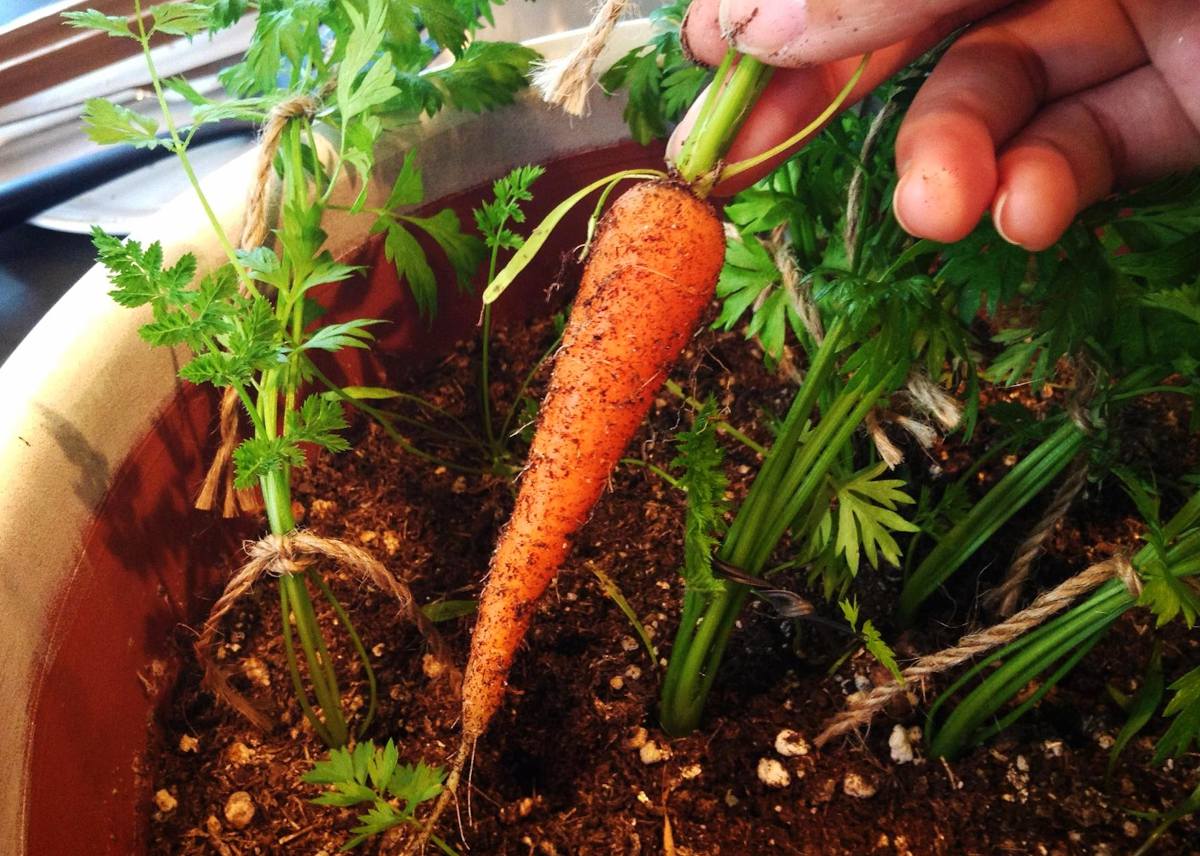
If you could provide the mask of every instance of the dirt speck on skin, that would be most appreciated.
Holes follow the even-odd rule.
[[[862,680],[871,684],[874,662],[860,652],[828,671],[846,652],[845,637],[814,625],[781,623],[756,603],[743,614],[699,732],[674,741],[657,729],[654,712],[663,663],[652,661],[589,568],[607,573],[654,635],[660,658],[667,655],[679,611],[684,497],[644,467],[622,466],[578,539],[574,552],[539,608],[512,672],[504,705],[476,752],[463,829],[471,853],[501,856],[661,854],[667,828],[677,854],[945,854],[1129,852],[1153,826],[1129,811],[1163,811],[1194,789],[1200,770],[1195,754],[1164,768],[1150,768],[1153,741],[1140,737],[1128,747],[1110,787],[1103,776],[1109,755],[1095,735],[1118,733],[1125,718],[1104,687],[1134,692],[1152,645],[1148,615],[1131,611],[1076,670],[1003,736],[950,763],[925,757],[914,726],[924,727],[923,707],[898,712],[915,756],[904,764],[893,760],[896,719],[881,718],[865,737],[811,750],[811,739]],[[320,790],[300,778],[325,751],[293,702],[279,634],[278,593],[267,583],[240,604],[224,628],[226,668],[277,724],[260,734],[201,691],[188,634],[180,632],[181,678],[163,710],[147,761],[150,851],[159,854],[332,854],[351,837],[355,811],[312,805]],[[295,495],[316,533],[366,545],[413,589],[420,603],[477,597],[495,538],[513,503],[509,480],[485,473],[460,473],[407,454],[374,425],[358,422],[354,450],[298,473]],[[404,760],[446,763],[458,742],[459,704],[443,677],[425,667],[423,642],[385,595],[333,568],[323,569],[361,634],[380,685],[379,710],[365,736],[381,742],[393,737]],[[785,409],[792,391],[737,334],[703,333],[694,338],[672,376],[699,399],[714,394],[726,418],[760,442],[769,441],[768,417]],[[906,658],[953,642],[977,617],[971,607],[976,590],[992,583],[1038,511],[1023,513],[933,603],[920,626],[904,633],[887,619],[898,592],[898,574],[864,571],[856,584],[862,609]],[[1091,488],[1055,534],[1036,572],[1049,586],[1112,550],[1137,542],[1130,509],[1119,488]],[[1186,434],[1187,418],[1162,399],[1129,414],[1125,436],[1139,454],[1195,467],[1197,441]],[[469,425],[478,425],[475,352],[467,347],[406,388]],[[528,368],[554,339],[548,322],[496,334],[493,397],[503,413]],[[675,453],[670,440],[688,418],[663,392],[627,455],[666,469]],[[985,420],[969,448],[950,441],[929,452],[906,448],[916,482],[954,478],[999,430]],[[347,705],[365,709],[367,679],[344,638],[332,647]],[[1174,675],[1198,661],[1200,643],[1172,627],[1164,636],[1164,667]],[[477,467],[472,451],[412,428],[410,440],[448,462]],[[732,492],[742,493],[758,461],[753,453],[724,439]],[[1183,821],[1158,844],[1161,854],[1195,853],[1200,824]],[[439,624],[460,664],[465,661],[472,619],[462,616]],[[399,831],[356,852],[395,852]],[[440,831],[464,853],[458,825],[451,816]],[[983,491],[1006,467],[989,467],[977,487]],[[530,391],[538,397],[545,387],[544,369]],[[335,616],[324,606],[319,617],[331,627]],[[837,618],[837,606],[819,605],[826,617]],[[780,581],[799,589],[801,576]]]

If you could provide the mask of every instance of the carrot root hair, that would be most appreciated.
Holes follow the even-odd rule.
[[[475,741],[463,737],[453,761],[446,782],[430,814],[422,824],[419,834],[402,852],[402,856],[416,856],[423,853],[441,818],[452,800],[456,800],[457,792],[466,763],[471,756]]]

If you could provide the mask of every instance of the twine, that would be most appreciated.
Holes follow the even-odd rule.
[[[805,281],[790,245],[786,238],[786,226],[779,226],[771,232],[769,238],[760,242],[772,257],[780,276],[780,285],[789,304],[801,321],[807,332],[818,346],[823,343],[825,335],[819,312],[812,298],[811,285]]]
[[[240,248],[251,249],[264,245],[268,234],[268,213],[274,161],[281,137],[289,121],[296,118],[314,116],[319,105],[317,99],[309,95],[297,95],[280,102],[269,112],[259,143],[259,155],[254,178],[246,207],[246,213],[240,240]]]
[[[1051,503],[1039,523],[1030,534],[1019,546],[1002,583],[985,595],[984,602],[1002,618],[1010,617],[1015,611],[1025,585],[1031,574],[1033,565],[1042,552],[1047,542],[1086,484],[1088,475],[1088,455],[1085,451],[1076,457],[1066,478],[1058,488]]]
[[[843,244],[846,254],[846,269],[853,271],[857,260],[858,237],[864,213],[863,198],[867,164],[885,127],[897,110],[895,100],[889,99],[872,118],[860,150],[858,161],[849,185],[846,204],[846,217],[843,229]],[[872,409],[865,417],[865,427],[880,457],[890,470],[894,469],[904,461],[904,455],[886,433],[876,409]],[[816,338],[818,345],[822,339]]]
[[[1003,581],[984,597],[984,603],[1003,619],[1015,613],[1025,583],[1031,574],[1034,563],[1041,554],[1050,537],[1086,484],[1088,473],[1089,456],[1086,450],[1078,455],[1038,524],[1026,539],[1019,545]],[[1088,412],[1088,405],[1095,392],[1098,382],[1098,373],[1089,360],[1081,355],[1075,359],[1076,383],[1074,392],[1066,406],[1070,417],[1083,432],[1090,435],[1095,429]]]
[[[887,123],[897,111],[897,105],[893,99],[889,99],[872,119],[859,154],[858,164],[850,182],[846,210],[846,219],[843,231],[843,242],[847,257],[846,267],[853,271],[856,260],[858,233],[863,212],[862,195],[865,182],[866,166],[880,135]]]
[[[239,245],[243,251],[265,245],[269,232],[269,212],[274,159],[283,133],[289,121],[302,116],[313,117],[319,102],[310,95],[297,95],[280,102],[268,114],[259,143],[259,154],[249,195]],[[224,390],[220,407],[219,429],[220,443],[204,479],[194,507],[204,511],[211,510],[223,477],[226,484],[222,516],[228,518],[236,516],[239,507],[246,512],[257,510],[260,506],[253,491],[235,490],[233,482],[233,452],[238,443],[238,395],[231,386]],[[244,282],[238,289],[243,296],[248,296]]]
[[[951,431],[960,424],[962,416],[962,407],[958,401],[921,370],[914,370],[907,379],[905,389],[909,400],[914,407],[931,418],[941,426],[944,431]]]
[[[619,18],[626,8],[628,0],[605,0],[597,9],[578,47],[569,54],[556,60],[539,62],[534,68],[530,79],[531,85],[537,89],[545,102],[560,107],[566,112],[574,116],[582,116],[585,111],[588,93],[593,83],[593,68]]]
[[[779,275],[778,281],[782,292],[789,305],[816,344],[820,345],[824,339],[824,332],[818,310],[812,300],[811,289],[805,281],[794,254],[786,237],[786,225],[775,227],[766,238],[754,238],[772,258]],[[803,382],[804,374],[797,366],[793,350],[788,344],[783,343],[778,359],[778,370],[785,377],[798,385]],[[772,294],[771,289],[763,289],[755,299],[752,309],[756,314]],[[727,240],[745,241],[743,237],[733,224],[726,222],[724,226]],[[766,351],[766,347],[760,336],[755,336],[755,342]]]
[[[887,434],[879,417],[878,409],[874,408],[867,413],[864,421],[866,429],[881,459],[886,465],[889,470],[893,470],[903,462],[904,458],[903,452],[895,444]]]
[[[271,721],[230,683],[228,674],[218,666],[211,653],[222,619],[263,575],[279,576],[304,573],[317,559],[325,558],[371,582],[382,591],[395,597],[401,606],[401,615],[416,626],[454,686],[459,684],[461,677],[450,656],[443,639],[432,623],[416,606],[410,589],[377,560],[364,550],[337,539],[324,538],[301,529],[286,536],[270,534],[258,541],[245,545],[249,560],[232,576],[210,613],[194,646],[196,657],[204,672],[203,685],[217,697],[260,729],[269,730]]]
[[[895,697],[905,692],[909,683],[923,687],[929,678],[1018,638],[1068,606],[1077,598],[1089,592],[1110,579],[1119,578],[1136,598],[1141,592],[1141,579],[1127,557],[1116,556],[1093,565],[1037,598],[1030,606],[1003,622],[960,638],[957,645],[920,658],[902,672],[903,682],[893,681],[876,687],[828,721],[814,742],[820,748],[834,738],[869,725],[875,715]]]
[[[235,390],[227,387],[222,394],[218,422],[221,440],[193,506],[199,510],[208,511],[213,508],[217,493],[224,481],[224,490],[222,506],[222,517],[229,518],[237,516],[239,508],[244,512],[253,512],[262,508],[256,490],[235,488],[233,452],[238,440],[239,398]]]

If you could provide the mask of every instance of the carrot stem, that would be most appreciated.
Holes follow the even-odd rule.
[[[726,581],[718,592],[686,591],[681,622],[673,645],[661,696],[660,721],[667,733],[685,735],[697,727],[717,663],[723,653],[733,621],[742,608],[748,589]],[[737,545],[763,526],[768,516],[770,498],[775,495],[822,389],[829,383],[836,365],[835,359],[847,323],[840,319],[833,323],[790,407],[781,432],[769,451],[727,534],[721,550],[722,558],[736,564]]]
[[[345,745],[348,734],[335,668],[302,574],[283,574],[279,579],[282,618],[290,676],[303,712],[320,738],[333,748]],[[285,536],[296,528],[291,508],[291,493],[287,473],[276,471],[260,480],[265,508],[272,533]],[[319,717],[304,692],[294,649],[291,620],[295,622],[296,637],[307,665],[314,696],[324,718]],[[354,640],[358,635],[342,611],[339,615]]]
[[[719,551],[720,559],[758,576],[789,529],[807,514],[831,468],[849,446],[853,433],[882,394],[901,383],[908,362],[895,356],[904,345],[902,337],[884,336],[867,346],[876,350],[863,366],[822,408],[821,420],[805,435],[812,414],[833,380],[847,325],[843,318],[833,322],[787,415],[782,431],[768,454]],[[661,699],[660,720],[664,730],[673,735],[687,734],[699,725],[701,714],[735,622],[750,589],[726,580],[718,592],[686,591],[682,621],[672,651]]]
[[[723,60],[703,105],[696,125],[686,141],[676,166],[682,178],[691,185],[698,195],[703,196],[712,184],[723,157],[734,137],[762,91],[772,76],[773,68],[750,57],[739,55],[731,49]]]
[[[856,69],[843,87],[822,113],[794,135],[773,147],[751,158],[728,165],[721,169],[718,180],[726,180],[751,169],[785,152],[816,132],[840,110],[863,75],[872,55],[868,53],[863,56]]]
[[[367,682],[368,696],[367,711],[357,728],[357,736],[360,740],[374,719],[378,703],[378,689],[377,680],[364,644],[361,638],[345,610],[328,584],[320,574],[310,571],[309,578],[320,589],[346,631],[364,670]]]
[[[333,737],[312,706],[307,694],[299,668],[295,641],[290,619],[292,613],[289,592],[291,588],[281,576],[279,585],[281,625],[284,644],[284,650],[294,694],[300,705],[303,713],[320,739],[329,746],[335,746]]]
[[[691,163],[701,130],[706,127],[716,106],[733,63],[737,56],[737,51],[729,49],[715,71],[713,80],[706,93],[692,131],[683,142],[678,160],[679,164]]]

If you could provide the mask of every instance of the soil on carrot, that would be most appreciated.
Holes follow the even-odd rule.
[[[776,620],[763,604],[752,605],[742,617],[698,734],[670,741],[655,727],[656,695],[679,610],[684,497],[644,463],[668,469],[684,409],[664,391],[576,546],[572,557],[542,605],[512,674],[506,704],[473,758],[470,785],[440,831],[460,853],[543,854],[1125,853],[1136,849],[1156,824],[1140,813],[1168,810],[1194,788],[1200,772],[1197,756],[1151,768],[1152,739],[1135,739],[1106,781],[1108,754],[1125,716],[1107,691],[1135,692],[1151,650],[1148,614],[1132,610],[1070,676],[1002,737],[948,764],[923,755],[921,705],[901,704],[864,735],[815,750],[809,741],[852,694],[886,678],[886,672],[832,629]],[[325,752],[293,702],[278,630],[278,593],[265,584],[236,608],[219,654],[239,685],[279,722],[270,734],[255,730],[200,689],[189,633],[180,633],[181,678],[154,731],[145,766],[153,799],[148,808],[150,851],[177,854],[332,854],[351,837],[355,811],[310,804],[322,790],[300,778]],[[460,420],[408,407],[398,428],[442,464],[406,453],[375,424],[359,422],[354,452],[321,460],[300,475],[296,496],[304,527],[366,547],[411,585],[420,603],[475,598],[493,545],[513,502],[511,479],[484,471],[478,424],[477,350],[467,346],[407,389]],[[365,737],[395,740],[404,760],[445,764],[457,743],[458,700],[393,602],[364,582],[325,568],[363,638],[380,684],[379,709]],[[974,611],[975,594],[1001,575],[1016,542],[1036,522],[1036,507],[1017,521],[931,602],[918,629],[903,632],[888,620],[899,591],[900,571],[861,571],[856,590],[863,607],[904,659],[942,647],[987,617]],[[762,443],[769,440],[769,419],[785,409],[793,387],[785,372],[767,371],[758,350],[737,335],[701,332],[673,376],[698,399],[714,395],[728,421]],[[1138,539],[1131,508],[1118,489],[1091,487],[1057,531],[1037,569],[1038,585],[1048,586]],[[1125,437],[1139,455],[1172,461],[1180,473],[1200,460],[1185,414],[1164,398],[1127,413]],[[506,413],[527,370],[554,341],[553,325],[545,322],[498,333],[493,348],[493,403]],[[906,449],[915,481],[950,480],[987,447],[996,429],[985,421],[970,444]],[[366,709],[366,685],[348,643],[334,646],[348,704]],[[725,436],[732,495],[742,495],[758,460],[753,452]],[[1199,657],[1197,639],[1173,632],[1163,648],[1166,674],[1178,674]],[[652,657],[594,572],[614,579],[658,646]],[[1159,842],[1158,853],[1199,853],[1200,825],[1187,819]],[[457,617],[438,624],[461,666],[467,654],[471,617]],[[400,829],[360,846],[361,853],[396,852],[407,831]],[[979,477],[983,487],[1016,461],[1000,458]],[[535,401],[545,386],[545,368],[529,388]],[[512,424],[518,430],[529,417],[525,406]],[[818,611],[837,619],[837,607],[825,604]],[[519,435],[510,441],[519,457],[525,444]],[[803,578],[782,581],[801,590]]]

